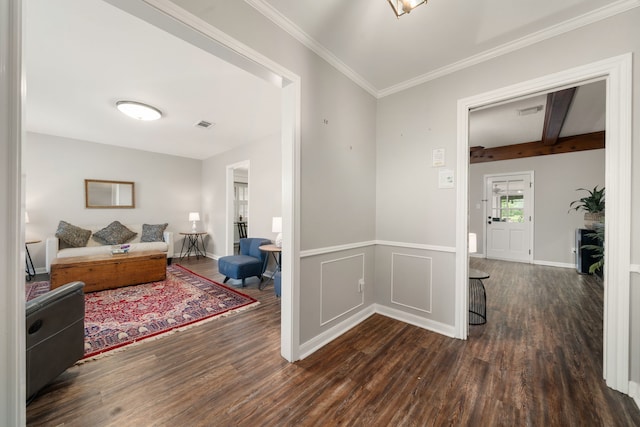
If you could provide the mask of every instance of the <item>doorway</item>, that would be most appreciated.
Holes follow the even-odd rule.
[[[249,228],[250,180],[250,161],[247,160],[227,166],[226,183],[226,225],[226,255],[230,255],[238,252],[239,244],[239,239],[248,236]]]
[[[533,225],[532,218],[534,210],[533,201],[533,171],[510,175],[486,175],[484,181],[486,206],[485,207],[485,240],[486,244],[485,253],[487,258],[531,263],[533,258],[532,241],[532,233]]]
[[[468,335],[468,241],[469,193],[469,114],[472,109],[533,94],[564,89],[593,81],[607,80],[606,111],[606,180],[608,213],[605,222],[605,239],[606,243],[604,287],[605,291],[604,348],[603,375],[609,387],[624,393],[629,392],[629,379],[630,283],[629,275],[631,210],[629,197],[631,189],[631,115],[632,57],[630,53],[542,77],[464,99],[458,100],[457,193],[458,214],[456,220],[456,337],[466,339]]]

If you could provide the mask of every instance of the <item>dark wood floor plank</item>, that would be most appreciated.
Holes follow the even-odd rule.
[[[270,285],[261,292],[254,281],[241,290],[262,302],[258,307],[125,349],[121,352],[72,367],[46,387],[27,409],[28,426],[107,426],[433,426],[454,425],[513,426],[640,426],[640,411],[630,398],[607,388],[602,377],[602,328],[603,300],[602,283],[590,276],[579,276],[574,270],[486,260],[472,258],[471,265],[492,275],[485,282],[487,293],[487,325],[471,326],[468,341],[452,339],[376,314],[302,361],[290,365],[280,355],[280,302]],[[202,259],[184,263],[196,273],[221,281],[214,260]]]

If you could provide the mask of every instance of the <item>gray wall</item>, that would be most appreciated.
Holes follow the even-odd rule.
[[[485,217],[483,205],[484,175],[528,171],[534,171],[534,198],[535,202],[534,221],[534,237],[533,258],[536,263],[570,266],[574,264],[575,228],[584,228],[583,213],[567,212],[572,201],[585,196],[586,192],[576,192],[577,188],[604,187],[605,159],[605,150],[593,150],[579,152],[484,163],[469,165],[469,181],[470,231],[478,234],[478,253],[483,254]],[[479,204],[481,209],[475,208]]]
[[[300,269],[300,343],[304,343],[364,310],[370,305],[374,280],[368,280],[364,292],[364,303],[326,323],[320,317],[322,301],[339,301],[343,291],[336,286],[322,287],[320,277],[325,256],[335,259],[350,257],[351,250],[331,249],[328,255],[323,249],[372,241],[375,237],[375,123],[376,99],[243,1],[176,0],[175,3],[301,77],[301,119],[300,246],[303,252]],[[351,278],[355,274],[353,263],[340,261],[333,275],[339,275],[336,270]],[[364,249],[365,272],[374,265],[373,251]],[[325,291],[323,299],[317,298],[321,291]],[[315,253],[318,248],[322,254]]]
[[[226,255],[225,249],[226,229],[226,167],[246,160],[250,161],[249,180],[249,222],[248,237],[263,237],[271,240],[275,240],[276,234],[271,232],[272,220],[273,216],[281,216],[281,196],[282,192],[280,136],[275,135],[266,140],[246,145],[210,158],[203,161],[202,172],[203,210],[206,228],[209,233],[209,238],[207,242],[207,252],[216,258]]]
[[[125,224],[168,223],[168,230],[178,232],[191,230],[188,218],[188,212],[201,210],[201,161],[178,157],[35,133],[27,133],[24,155],[26,182],[26,208],[31,221],[26,227],[26,238],[40,239],[43,243],[28,245],[37,271],[43,271],[45,263],[45,238],[54,235],[59,221],[64,220],[76,225],[107,225],[115,219]],[[135,182],[136,207],[132,209],[85,209],[84,182],[86,178],[128,181]],[[180,250],[181,240],[175,235],[176,251]]]
[[[456,206],[453,191],[437,189],[436,173],[430,166],[430,153],[433,148],[445,148],[447,167],[455,168],[457,129],[456,117],[458,100],[528,80],[629,52],[634,52],[634,106],[640,98],[640,65],[638,57],[640,52],[640,8],[610,18],[462,70],[379,100],[378,107],[378,133],[377,230],[379,239],[410,243],[454,246],[456,210],[465,208]],[[633,154],[632,208],[634,213],[631,233],[632,249],[632,262],[637,265],[640,261],[640,224],[637,219],[640,208],[640,150],[634,149]],[[455,294],[445,290],[454,288],[454,272],[453,271],[433,286],[443,289],[434,293],[442,297],[435,303],[453,309]],[[633,380],[639,381],[640,354],[637,349],[640,338],[640,323],[631,324],[632,362]],[[633,111],[634,130],[640,127],[640,108]],[[436,317],[435,313],[423,317],[448,322],[451,316]],[[640,147],[640,135],[635,131],[633,147]],[[637,278],[633,283],[633,294],[637,300]],[[637,319],[637,304],[630,308]],[[566,201],[574,200],[568,193]],[[392,260],[380,260],[388,264]],[[376,277],[377,283],[384,278]]]

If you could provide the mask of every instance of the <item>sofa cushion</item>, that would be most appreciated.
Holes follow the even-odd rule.
[[[116,245],[125,243],[134,238],[137,234],[129,229],[118,221],[114,221],[106,227],[94,233],[93,238],[99,242],[108,245]]]
[[[89,239],[91,235],[91,231],[80,228],[69,223],[64,221],[60,221],[55,236],[65,243],[69,246],[74,247],[82,247],[86,246]]]
[[[164,223],[165,224],[159,224],[153,225],[147,224],[143,224],[142,228],[142,232],[140,240],[142,242],[160,242],[165,240],[163,234],[168,224]]]

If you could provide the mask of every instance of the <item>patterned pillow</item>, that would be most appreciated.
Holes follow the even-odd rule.
[[[91,231],[80,228],[69,223],[64,221],[60,221],[55,235],[58,238],[63,242],[70,247],[82,247],[86,246],[89,239],[91,235]]]
[[[142,228],[142,232],[140,242],[160,242],[164,241],[163,234],[165,230],[169,223],[165,223],[163,224],[159,224],[153,225],[147,224],[143,224]]]
[[[106,227],[94,233],[93,236],[94,240],[107,245],[116,245],[125,243],[134,238],[137,234],[129,229],[118,221],[114,221]]]

